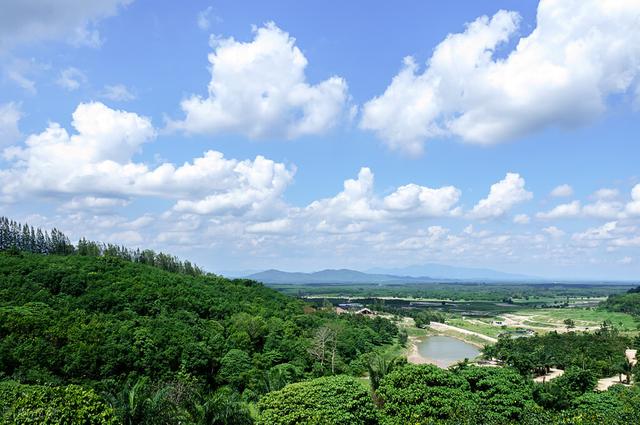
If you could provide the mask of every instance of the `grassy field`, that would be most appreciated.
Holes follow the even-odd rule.
[[[573,320],[578,327],[598,328],[603,322],[608,321],[617,328],[623,331],[637,331],[639,323],[630,314],[611,312],[599,309],[564,308],[566,309],[541,309],[525,310],[518,312],[518,315],[527,316],[531,316],[534,323],[550,326],[564,326],[564,320],[569,319]]]
[[[480,320],[473,320],[458,318],[453,318],[446,321],[446,323],[452,326],[458,327],[492,337],[497,338],[501,332],[503,332],[506,330],[499,326],[495,326],[490,323]],[[510,329],[515,330],[515,328],[507,328]]]
[[[564,321],[569,318],[575,322],[575,330],[581,331],[598,329],[605,320],[623,333],[637,334],[640,324],[633,316],[623,313],[609,312],[601,309],[589,308],[553,308],[551,309],[524,309],[508,314],[496,312],[494,317],[472,318],[463,318],[459,315],[454,315],[447,320],[448,324],[471,331],[494,337],[505,331],[513,331],[519,328],[527,328],[532,329],[539,333],[550,332],[555,330],[562,332],[567,331],[567,327]],[[505,326],[492,325],[493,320],[505,322]]]

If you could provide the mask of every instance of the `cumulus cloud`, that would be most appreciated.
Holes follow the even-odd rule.
[[[244,214],[248,212],[261,213],[268,213],[268,209],[275,207],[280,201],[281,196],[292,180],[295,171],[289,169],[283,164],[258,156],[253,161],[247,160],[243,161],[225,160],[220,153],[214,153],[208,152],[208,162],[215,166],[227,168],[227,175],[221,176],[227,179],[226,185],[223,181],[217,185],[220,189],[198,200],[179,200],[174,207],[175,211],[202,214]],[[197,184],[202,184],[204,179],[210,171],[203,167],[198,167],[196,178],[200,178]],[[177,169],[176,176],[181,174],[182,169]]]
[[[320,219],[318,229],[332,233],[341,232],[358,232],[366,229],[367,224],[371,223],[398,220],[405,218],[438,218],[460,215],[460,210],[457,206],[461,193],[457,188],[450,186],[435,189],[413,184],[406,185],[399,187],[392,193],[382,199],[374,194],[374,173],[367,167],[360,169],[357,179],[350,179],[345,181],[343,191],[333,197],[315,201],[304,209],[304,216]]]
[[[20,136],[20,131],[18,125],[22,115],[19,106],[13,102],[4,104],[0,104],[0,147],[11,144],[17,141]]]
[[[637,184],[632,190],[631,196],[632,200],[628,203],[626,207],[626,211],[629,215],[636,216],[640,216],[640,184]]]
[[[573,233],[572,239],[579,244],[591,247],[597,247],[604,243],[611,247],[629,247],[640,246],[640,235],[637,227],[629,224],[623,224],[618,221],[611,221],[597,227],[589,228],[583,232]]]
[[[248,225],[245,230],[249,233],[264,234],[287,234],[292,232],[292,221],[287,218],[283,219],[279,219],[263,222],[259,222]]]
[[[86,196],[82,197],[74,197],[69,201],[63,204],[60,208],[67,210],[93,211],[94,212],[102,210],[111,210],[118,207],[122,208],[128,205],[130,203],[126,199],[110,198],[103,198],[92,196]]]
[[[421,154],[426,139],[453,135],[471,143],[490,144],[522,137],[547,127],[574,127],[588,123],[605,110],[608,96],[636,89],[640,66],[640,30],[638,24],[640,4],[635,1],[569,0],[565,1],[541,0],[537,12],[537,26],[530,34],[519,39],[514,49],[503,58],[496,55],[496,50],[517,35],[521,18],[517,13],[501,10],[492,17],[483,16],[468,24],[464,32],[450,35],[437,46],[422,73],[414,58],[405,58],[403,68],[394,78],[383,94],[364,104],[361,127],[375,132],[389,147],[414,154]]]
[[[565,235],[565,232],[555,226],[548,226],[550,227],[543,228],[542,231],[548,235],[554,238],[559,238]]]
[[[133,113],[111,109],[99,102],[79,105],[73,114],[72,125],[77,132],[71,135],[57,123],[51,123],[44,132],[28,136],[23,147],[16,146],[5,149],[4,158],[12,163],[12,167],[0,171],[1,193],[6,201],[30,195],[70,198],[65,207],[70,209],[114,207],[132,197],[141,196],[153,196],[177,200],[174,210],[184,213],[209,214],[260,214],[277,207],[281,195],[293,177],[295,170],[260,156],[252,160],[227,159],[219,152],[211,151],[180,166],[169,163],[163,163],[154,168],[133,160],[134,155],[139,152],[143,144],[153,139],[156,133],[149,119]]]
[[[597,200],[602,200],[604,201],[609,200],[616,199],[620,194],[619,190],[611,188],[603,188],[598,190],[593,194],[593,198]]]
[[[514,217],[513,222],[516,224],[526,224],[530,223],[530,217],[526,214],[519,214]]]
[[[114,101],[121,102],[125,102],[130,101],[136,99],[136,95],[131,92],[125,85],[121,84],[116,84],[114,85],[106,85],[101,95],[101,97]]]
[[[181,106],[186,116],[183,121],[170,121],[167,127],[171,129],[180,129],[190,133],[212,134],[225,132],[242,134],[251,138],[282,137],[290,139],[302,136],[324,133],[339,122],[345,113],[348,100],[347,85],[344,79],[334,76],[315,85],[307,83],[305,73],[308,61],[295,43],[295,39],[271,22],[262,27],[255,29],[253,42],[241,42],[231,38],[223,39],[213,38],[214,50],[209,56],[211,67],[211,79],[206,97],[194,95],[182,101]]]
[[[533,199],[533,194],[525,189],[525,180],[518,173],[507,173],[504,179],[492,185],[488,196],[477,203],[473,208],[469,215],[471,218],[486,219],[502,217],[513,207],[518,204]]]
[[[553,197],[568,197],[572,196],[574,192],[572,187],[571,186],[567,184],[563,184],[563,185],[558,186],[551,191],[550,195]]]
[[[580,201],[575,201],[558,205],[550,210],[545,212],[540,212],[535,216],[540,219],[545,220],[568,218],[585,217],[610,220],[623,217],[623,213],[625,206],[622,202],[611,200],[605,200],[610,198],[610,194],[602,194],[604,199],[598,199],[594,202],[583,206]]]
[[[458,215],[460,211],[452,208],[458,201],[461,194],[460,190],[452,186],[450,186],[434,189],[413,184],[403,186],[399,187],[396,191],[384,198],[384,205],[387,210],[399,213],[408,213],[412,215],[427,217],[441,217],[449,215]]]
[[[550,210],[546,212],[541,212],[537,214],[537,218],[547,220],[551,219],[568,218],[576,217],[580,215],[582,211],[581,207],[581,203],[578,201],[572,201],[574,202],[559,205]]]
[[[102,41],[96,26],[99,20],[117,14],[120,7],[128,5],[134,0],[109,0],[95,1],[73,0],[5,0],[2,5],[2,12],[0,16],[0,50],[6,50],[18,44],[45,41],[55,39],[62,39],[76,45],[84,45],[92,47],[99,46]]]
[[[624,205],[620,202],[603,200],[598,200],[594,203],[585,205],[582,211],[585,216],[594,218],[607,219],[614,219],[620,217],[624,209]]]
[[[59,78],[56,80],[56,84],[68,91],[74,91],[80,88],[82,84],[86,83],[87,79],[84,73],[78,69],[73,67],[69,67],[61,71]]]

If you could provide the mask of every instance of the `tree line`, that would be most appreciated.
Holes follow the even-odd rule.
[[[55,255],[74,255],[100,257],[113,257],[132,262],[154,266],[163,270],[195,276],[205,275],[204,271],[196,265],[188,261],[182,261],[176,257],[161,252],[157,253],[148,249],[143,250],[137,249],[133,250],[123,246],[92,241],[81,238],[75,246],[65,234],[56,228],[49,231],[34,227],[26,223],[20,223],[3,216],[0,219],[0,251],[8,251]]]

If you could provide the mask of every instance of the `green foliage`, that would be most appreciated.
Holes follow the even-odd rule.
[[[625,360],[624,351],[631,343],[630,339],[620,334],[610,327],[604,326],[599,330],[592,333],[577,333],[573,332],[561,334],[555,332],[526,338],[500,338],[497,344],[484,350],[484,356],[498,358],[518,370],[524,375],[530,375],[536,373],[541,373],[553,366],[563,370],[573,366],[593,371],[596,377],[604,377],[611,376],[618,372],[618,365]]]
[[[209,425],[250,425],[254,423],[251,413],[246,403],[242,401],[237,393],[227,388],[222,388],[212,393],[208,394],[200,401],[196,403],[195,410],[194,421],[196,424]]]
[[[531,381],[525,379],[516,370],[509,368],[498,368],[467,366],[459,369],[456,373],[466,380],[478,403],[478,408],[474,410],[475,418],[478,423],[502,423],[521,420],[525,413],[535,406],[533,399],[533,386]]]
[[[230,349],[221,360],[221,366],[218,376],[222,383],[227,384],[240,391],[244,388],[247,382],[249,374],[252,368],[251,360],[248,354],[244,351],[236,349]]]
[[[0,383],[0,417],[4,423],[19,424],[51,424],[114,425],[118,423],[113,409],[92,390],[73,385],[59,387],[23,385],[14,382],[6,381]]]
[[[23,383],[56,385],[79,384],[105,394],[113,401],[118,417],[133,423],[161,423],[189,423],[196,416],[197,406],[219,406],[207,397],[226,385],[234,396],[256,401],[263,393],[317,375],[317,362],[307,351],[317,330],[329,326],[336,331],[335,373],[362,372],[361,356],[396,339],[398,329],[386,319],[314,312],[301,302],[278,293],[255,282],[244,280],[231,281],[217,276],[166,272],[156,267],[112,256],[68,255],[63,256],[0,252],[0,375]],[[181,381],[185,375],[192,377],[188,387]],[[332,368],[325,368],[322,373],[331,373]]]
[[[445,315],[441,313],[435,311],[429,310],[418,310],[414,312],[408,312],[409,316],[413,317],[415,322],[416,327],[423,328],[429,325],[432,321],[434,322],[445,323]]]
[[[535,386],[534,398],[538,404],[546,409],[561,410],[569,408],[576,399],[589,391],[593,390],[597,383],[597,379],[594,373],[590,370],[572,366],[566,370],[562,376],[544,384]]]
[[[431,365],[410,365],[391,372],[382,381],[377,392],[382,404],[383,424],[430,423],[467,423],[471,424],[484,423],[498,424],[521,420],[526,413],[535,407],[532,392],[533,385],[512,369],[504,368],[486,368],[464,365],[452,370],[443,370]]]
[[[259,403],[260,414],[258,424],[270,425],[321,424],[349,425],[354,424],[370,425],[377,424],[377,413],[365,386],[353,378],[345,376],[336,376],[318,378],[310,381],[288,385],[284,389],[267,394]]]
[[[606,309],[610,311],[628,313],[640,318],[640,287],[631,289],[626,293],[609,296],[607,300],[601,305]]]
[[[460,413],[473,407],[473,399],[469,397],[469,384],[465,379],[450,372],[431,365],[408,365],[408,366],[395,370],[383,378],[377,391],[382,403],[382,409],[384,416],[383,422],[390,425],[412,423],[428,419],[438,419],[442,420],[452,418]]]

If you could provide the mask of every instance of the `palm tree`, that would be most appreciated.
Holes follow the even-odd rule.
[[[249,425],[253,423],[252,417],[248,407],[242,400],[238,393],[228,388],[222,388],[214,392],[205,395],[200,402],[195,403],[194,408],[194,422],[198,425]]]
[[[630,384],[631,380],[631,376],[634,370],[634,366],[632,362],[630,362],[628,358],[624,358],[626,359],[622,362],[621,361],[619,369],[620,375],[620,382],[622,382],[622,375],[623,373],[626,377],[625,384]]]
[[[370,357],[367,366],[371,390],[375,402],[378,403],[378,399],[376,393],[383,378],[398,367],[406,363],[406,359],[400,357],[386,358],[380,354],[375,354],[374,356]]]

